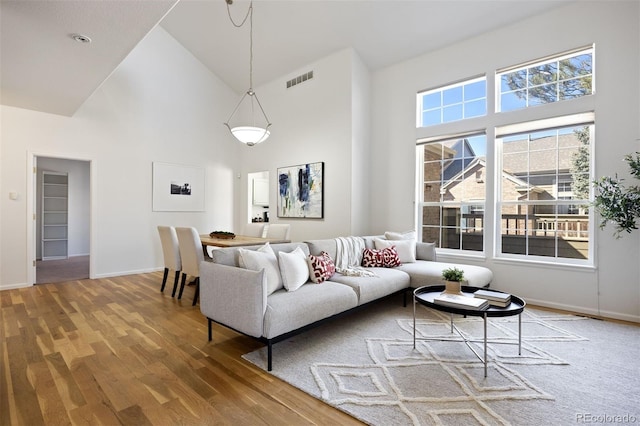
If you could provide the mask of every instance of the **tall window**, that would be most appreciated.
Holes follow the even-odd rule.
[[[418,114],[417,123],[418,127],[424,127],[474,117],[486,115],[486,77],[481,77],[443,87],[422,92],[418,94]]]
[[[566,259],[589,259],[589,218],[588,214],[590,169],[590,143],[593,125],[580,125],[541,131],[532,131],[498,138],[497,142],[502,144],[500,189],[498,203],[500,214],[500,253]]]
[[[421,177],[422,187],[420,195],[422,241],[436,242],[436,247],[457,250],[484,251],[484,217],[486,186],[484,177],[486,173],[485,155],[486,151],[486,135],[474,135],[461,138],[435,141],[423,144],[418,150],[421,164]]]
[[[497,74],[499,93],[498,111],[502,112],[560,101],[589,95],[593,93],[593,50],[591,48],[536,63],[502,72]]]
[[[576,102],[571,100],[595,94],[594,46],[562,53],[552,57],[513,66],[495,72],[495,94],[487,94],[486,78],[482,77],[447,85],[417,94],[417,129],[422,138],[417,141],[418,180],[417,193],[417,220],[423,242],[435,242],[440,250],[452,253],[484,253],[488,241],[492,243],[493,251],[486,254],[505,259],[516,259],[558,264],[593,265],[593,219],[591,206],[592,156],[595,116],[587,101]],[[486,108],[487,96],[494,96],[497,107],[489,112]],[[477,117],[452,126],[440,126],[446,122]],[[549,104],[563,101],[562,116],[558,116],[559,109]],[[447,134],[455,126],[456,135]],[[495,138],[487,142],[487,134]],[[518,109],[522,111],[505,113]]]

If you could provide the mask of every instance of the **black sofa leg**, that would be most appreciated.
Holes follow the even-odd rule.
[[[268,362],[268,371],[272,371],[272,345],[271,341],[269,341],[267,342]]]
[[[209,342],[212,341],[212,325],[213,321],[209,318],[207,318],[208,320],[208,340]]]

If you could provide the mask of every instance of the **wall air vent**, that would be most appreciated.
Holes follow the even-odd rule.
[[[289,88],[313,78],[313,71],[308,71],[310,72],[305,73],[294,78],[286,82],[286,87]]]

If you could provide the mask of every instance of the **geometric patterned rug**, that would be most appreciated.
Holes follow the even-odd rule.
[[[484,365],[455,332],[451,334],[450,315],[418,306],[416,318],[416,346],[414,350],[412,307],[400,308],[388,303],[338,320],[274,345],[273,350],[274,358],[272,374],[367,423],[377,425],[439,425],[572,424],[579,423],[580,413],[575,410],[565,413],[563,421],[554,417],[558,395],[552,392],[548,382],[572,376],[565,371],[571,363],[560,354],[572,354],[587,349],[589,339],[576,331],[586,327],[574,325],[597,320],[527,308],[522,315],[522,355],[518,354],[518,317],[488,318],[487,323],[488,349],[488,373],[484,378]],[[454,316],[454,323],[466,339],[480,341],[471,343],[479,354],[483,354],[483,322],[481,318]],[[260,349],[243,357],[263,368],[266,364],[266,350]],[[627,410],[626,414],[638,412],[635,407],[623,405]],[[564,405],[571,400],[562,395]]]

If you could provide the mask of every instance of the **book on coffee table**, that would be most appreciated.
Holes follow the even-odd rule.
[[[488,300],[491,305],[500,307],[504,307],[508,306],[511,302],[511,295],[507,293],[498,292],[484,289],[480,289],[474,293],[474,297],[486,300]]]
[[[488,300],[462,295],[445,293],[444,293],[439,295],[434,298],[434,303],[446,306],[457,308],[475,310],[483,310],[489,307],[490,304]]]

